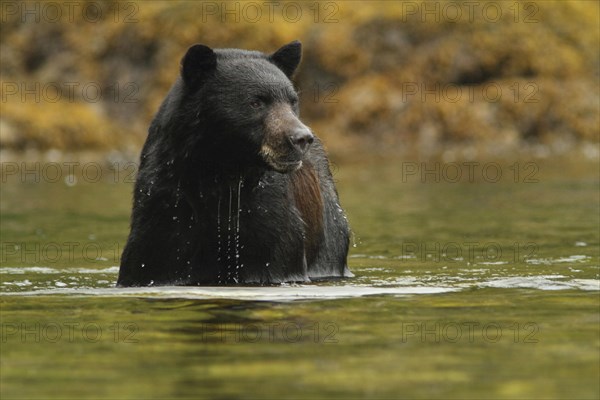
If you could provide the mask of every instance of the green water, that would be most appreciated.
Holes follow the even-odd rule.
[[[41,165],[24,174],[21,165],[3,163],[1,194],[1,355],[0,398],[285,398],[598,398],[600,369],[600,235],[598,163],[582,160],[480,162],[476,165],[372,161],[340,164],[335,173],[341,199],[355,233],[349,263],[356,277],[342,282],[262,288],[165,288],[115,289],[118,259],[127,234],[132,183],[107,168],[98,180],[93,170],[55,173]]]

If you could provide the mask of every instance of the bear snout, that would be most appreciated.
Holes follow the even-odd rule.
[[[306,127],[302,125],[293,129],[289,134],[288,132],[288,138],[294,147],[301,153],[305,153],[310,145],[314,142],[314,137],[310,130]]]
[[[285,103],[276,103],[270,109],[265,119],[264,126],[264,134],[263,141],[260,152],[262,158],[268,166],[279,172],[286,173],[299,169],[302,165],[302,161],[311,144],[315,141],[315,137],[311,131],[294,113],[289,104]]]

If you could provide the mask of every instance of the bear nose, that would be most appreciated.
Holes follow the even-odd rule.
[[[308,148],[314,141],[314,137],[312,133],[307,128],[303,127],[301,128],[297,128],[291,133],[289,137],[291,142],[296,148],[302,152],[305,152]]]

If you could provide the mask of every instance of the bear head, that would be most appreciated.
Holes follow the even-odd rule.
[[[314,138],[309,128],[299,120],[298,95],[291,81],[301,59],[301,43],[295,40],[271,54],[235,49],[212,49],[199,43],[190,47],[181,62],[181,83],[184,94],[182,115],[193,115],[193,121],[188,121],[187,135],[197,136],[196,144],[208,162],[229,168],[245,169],[254,166],[261,166],[283,173],[291,172],[301,167],[303,158]],[[181,123],[185,123],[186,117],[182,117]]]

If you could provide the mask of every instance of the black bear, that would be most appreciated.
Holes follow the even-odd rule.
[[[352,276],[346,265],[349,240],[349,228],[336,191],[325,152],[319,140],[299,118],[298,94],[290,80],[301,60],[301,43],[295,40],[271,54],[235,49],[212,49],[199,43],[191,47],[181,61],[181,74],[170,90],[153,120],[142,153],[135,188],[130,234],[122,256],[117,286],[177,285],[270,284]]]

